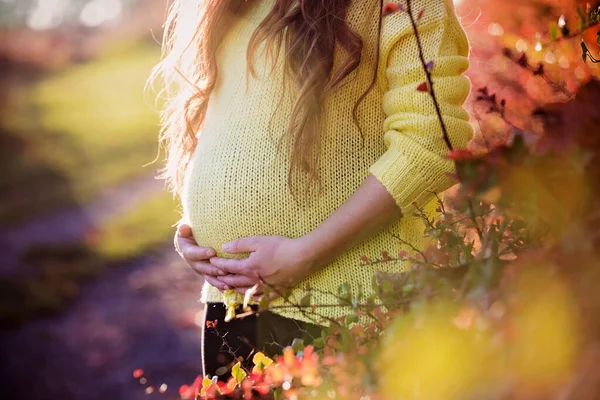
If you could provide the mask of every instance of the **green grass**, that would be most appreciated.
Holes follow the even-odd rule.
[[[2,133],[21,143],[20,150],[0,164],[0,187],[11,188],[28,185],[29,196],[21,196],[17,201],[0,200],[0,221],[51,206],[88,201],[102,187],[118,183],[145,173],[155,173],[157,166],[142,167],[155,158],[157,150],[158,118],[151,101],[144,98],[144,85],[152,67],[158,61],[159,47],[155,43],[137,42],[119,45],[105,52],[95,61],[73,66],[59,73],[11,92],[0,122]],[[36,201],[20,210],[14,209],[15,204],[23,206],[22,197]],[[50,174],[56,179],[47,179]],[[36,193],[34,186],[40,187]]]
[[[171,194],[165,193],[160,193],[124,215],[115,217],[104,225],[94,245],[99,254],[108,259],[122,259],[137,255],[146,251],[150,251],[156,246],[171,241],[175,231],[174,224],[181,218]]]

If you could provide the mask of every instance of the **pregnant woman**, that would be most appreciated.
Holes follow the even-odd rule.
[[[169,152],[164,174],[183,203],[183,218],[175,237],[176,247],[189,265],[205,279],[202,300],[206,304],[203,340],[204,375],[224,375],[234,355],[247,358],[252,348],[265,349],[276,343],[286,346],[296,335],[319,334],[318,325],[351,312],[336,301],[338,287],[346,282],[353,293],[371,294],[371,279],[378,269],[388,273],[402,272],[406,266],[400,261],[361,266],[361,257],[379,258],[382,252],[397,254],[402,248],[398,236],[418,249],[424,246],[422,221],[413,215],[415,203],[427,209],[435,202],[435,194],[450,188],[453,164],[445,158],[447,149],[431,95],[423,85],[426,78],[405,2],[404,7],[372,0],[176,0],[167,23],[164,59],[156,71],[166,79],[166,92],[170,92],[163,115],[163,138]],[[424,55],[433,76],[434,88],[452,146],[465,147],[473,133],[463,104],[471,86],[463,74],[468,67],[468,42],[450,0],[412,0],[411,5]],[[224,290],[239,292],[238,304],[242,304],[244,292],[259,283],[256,295],[260,295],[266,285],[278,288],[292,288],[289,299],[279,297],[270,302],[271,311],[225,323]],[[325,306],[304,310],[291,306],[305,296],[310,289],[313,304]]]

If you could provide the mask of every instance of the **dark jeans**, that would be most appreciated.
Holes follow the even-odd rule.
[[[292,344],[295,338],[303,339],[305,344],[311,343],[316,338],[321,336],[321,326],[283,317],[268,311],[240,319],[235,319],[229,322],[224,322],[226,309],[223,303],[208,303],[205,307],[204,321],[202,333],[202,358],[204,375],[217,376],[222,380],[226,380],[233,365],[242,357],[242,362],[247,368],[251,368],[251,360],[254,353],[260,351],[271,357],[281,353],[283,348]],[[207,327],[206,321],[217,321],[215,327]]]

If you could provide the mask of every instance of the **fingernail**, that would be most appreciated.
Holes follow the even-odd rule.
[[[231,249],[231,245],[230,243],[226,243],[222,245],[222,249],[225,251],[229,251]]]
[[[214,254],[213,250],[206,250],[204,253],[204,255],[208,257],[212,257]]]

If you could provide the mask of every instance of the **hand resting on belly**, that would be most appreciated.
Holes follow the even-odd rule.
[[[217,257],[214,249],[200,246],[196,243],[189,225],[181,224],[178,228],[175,241],[179,253],[189,266],[197,273],[201,275],[212,285],[222,291],[230,289],[243,293],[254,286],[258,285],[255,296],[259,296],[264,293],[264,284],[281,290],[292,287],[296,283],[311,273],[314,268],[314,261],[310,256],[311,252],[302,238],[294,239],[282,236],[257,236],[238,239],[223,245],[223,250],[229,254],[250,253],[247,258],[238,259],[234,258],[230,259]]]

